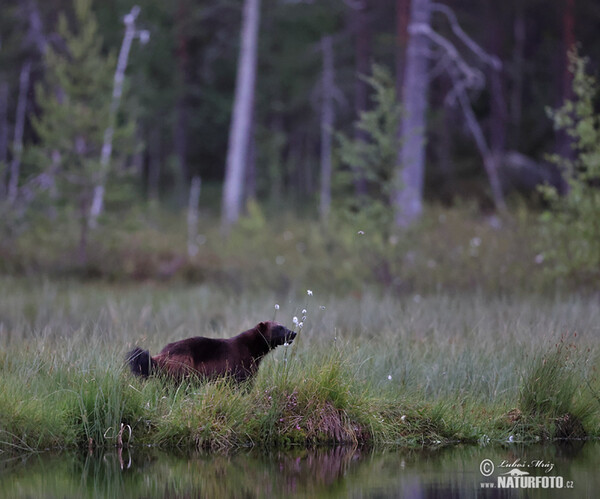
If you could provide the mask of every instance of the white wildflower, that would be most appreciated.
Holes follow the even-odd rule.
[[[403,423],[404,422],[406,421],[406,415],[402,415],[400,419]]]
[[[365,234],[364,231],[360,230],[356,233],[359,235],[363,235]]]
[[[307,310],[305,309],[303,309],[301,313],[303,314],[301,315],[306,315],[307,314]]]
[[[275,310],[279,310],[280,307],[279,304],[275,304],[274,306]]]
[[[387,376],[388,381],[389,380],[392,380],[392,378],[391,374]]]
[[[297,326],[299,322],[298,319],[297,315],[296,317],[295,315],[292,320],[293,324]]]
[[[302,329],[302,328],[304,324],[303,322],[299,322],[298,324],[298,328],[301,329]]]
[[[147,30],[141,30],[138,32],[138,36],[141,44],[144,45],[150,40],[150,32]]]
[[[308,288],[307,293],[308,296],[312,296],[313,295],[313,291],[309,289]]]

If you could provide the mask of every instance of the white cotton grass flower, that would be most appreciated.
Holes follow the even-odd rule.
[[[387,378],[388,380],[392,380],[392,375],[391,374],[387,376]]]
[[[274,306],[274,308],[275,310],[279,310],[280,307],[279,304],[276,303]]]
[[[312,296],[313,295],[313,291],[309,289],[308,288],[307,293],[308,296]]]
[[[144,45],[148,43],[150,39],[150,32],[147,30],[141,30],[138,32],[138,36],[141,44]]]
[[[299,322],[299,321],[297,316],[294,316],[292,320],[292,321],[295,326],[298,326]]]
[[[366,233],[362,230],[360,230],[356,233],[359,235],[363,235]]]
[[[304,324],[302,321],[298,323],[298,328],[301,329],[302,329]]]
[[[305,309],[303,309],[301,313],[302,313],[303,317],[304,316],[307,314],[307,310]]]

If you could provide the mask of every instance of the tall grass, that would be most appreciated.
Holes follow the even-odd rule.
[[[597,337],[600,308],[592,298],[487,298],[479,294],[454,296],[447,294],[398,297],[365,290],[359,298],[313,295],[235,294],[213,287],[117,286],[2,278],[0,282],[0,419],[0,448],[18,450],[148,444],[163,446],[220,450],[249,446],[317,445],[338,442],[381,445],[431,445],[456,441],[520,440],[600,434],[600,386],[595,368],[600,358]],[[291,318],[307,308],[306,323],[292,346],[279,348],[266,359],[253,382],[238,386],[225,379],[206,384],[193,380],[179,386],[159,378],[141,380],[132,376],[123,364],[124,353],[135,343],[155,353],[167,342],[194,335],[228,337],[273,316],[275,303],[281,304],[275,318],[291,327]],[[564,333],[578,332],[566,343]]]

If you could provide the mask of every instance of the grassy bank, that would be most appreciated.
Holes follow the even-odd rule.
[[[600,382],[598,378],[600,306],[592,298],[485,298],[479,294],[454,296],[447,294],[397,296],[364,291],[360,297],[322,296],[316,288],[313,295],[238,294],[212,287],[116,286],[3,278],[0,282],[0,444],[2,450],[36,450],[49,448],[106,447],[134,444],[225,450],[251,445],[267,447],[345,442],[379,445],[433,445],[453,442],[523,441],[600,435]],[[160,378],[143,381],[132,377],[123,366],[123,353],[135,343],[156,353],[166,342],[198,334],[227,338],[263,319],[275,319],[291,327],[291,318],[307,308],[306,324],[292,347],[280,347],[262,366],[254,382],[238,388],[223,380],[205,384],[192,382],[179,388]]]

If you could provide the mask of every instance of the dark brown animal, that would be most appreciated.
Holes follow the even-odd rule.
[[[127,353],[127,360],[133,373],[146,378],[152,374],[162,374],[179,381],[191,375],[212,379],[223,376],[230,376],[241,382],[254,375],[264,356],[277,346],[292,342],[296,333],[273,321],[266,321],[258,324],[253,328],[243,332],[233,338],[225,339],[218,339],[202,337],[193,337],[166,345],[158,355],[151,357],[149,352],[138,347]]]

